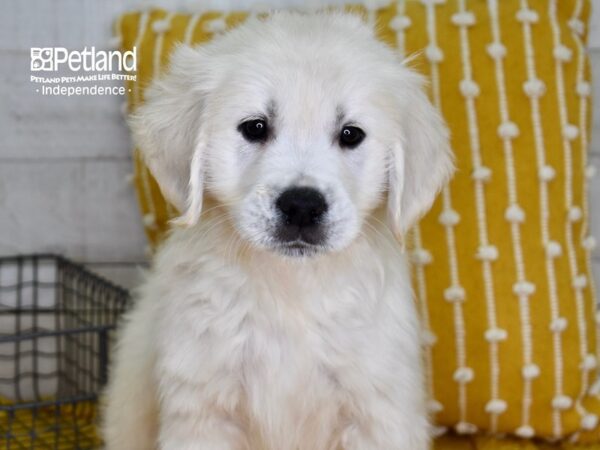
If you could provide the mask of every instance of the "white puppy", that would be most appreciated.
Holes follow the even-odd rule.
[[[199,49],[180,46],[173,56],[169,72],[150,87],[145,104],[137,110],[131,122],[135,138],[165,196],[183,212],[179,225],[160,249],[148,279],[120,337],[107,394],[105,434],[108,450],[336,450],[426,450],[430,443],[423,382],[418,319],[413,302],[407,265],[397,240],[427,210],[452,170],[446,127],[423,93],[421,78],[403,66],[393,51],[375,39],[372,30],[355,17],[338,14],[305,15],[278,13],[264,21],[254,19]]]

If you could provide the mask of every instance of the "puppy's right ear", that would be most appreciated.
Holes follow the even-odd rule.
[[[159,186],[164,197],[184,215],[178,221],[183,224],[191,225],[198,221],[202,209],[204,152],[207,143],[202,131],[202,117],[210,80],[204,55],[201,51],[185,46],[180,46],[173,53],[169,68],[165,75],[154,81],[145,92],[145,102],[134,111],[129,120],[135,142],[142,154],[144,160]]]

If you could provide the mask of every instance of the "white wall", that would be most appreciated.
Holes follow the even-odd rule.
[[[62,46],[77,49],[83,44],[107,47],[112,21],[119,13],[143,3],[137,0],[9,0],[3,6],[4,14],[0,15],[0,255],[28,252],[55,251],[87,264],[95,270],[126,286],[131,286],[137,278],[137,265],[145,261],[145,240],[132,189],[125,177],[131,172],[130,143],[120,112],[122,97],[41,97],[29,81],[29,49],[33,46]],[[600,168],[600,7],[597,7],[592,22],[591,53],[595,71],[595,112],[592,151],[596,167]],[[600,237],[600,177],[595,178],[590,202],[594,207],[594,221],[595,235]],[[242,6],[257,2],[252,0],[202,1],[204,9]],[[178,7],[201,2],[190,0],[161,1]],[[303,0],[269,0],[269,4],[303,4]],[[596,275],[600,281],[600,256],[595,254]]]

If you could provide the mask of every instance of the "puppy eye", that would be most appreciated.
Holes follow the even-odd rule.
[[[261,142],[265,141],[268,135],[268,129],[267,122],[262,119],[253,119],[242,122],[238,127],[239,131],[247,141],[252,142]]]
[[[355,126],[345,126],[340,133],[339,140],[339,144],[341,147],[353,149],[357,146],[364,140],[365,136],[365,132],[361,129]]]

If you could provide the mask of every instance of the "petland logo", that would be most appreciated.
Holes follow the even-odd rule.
[[[56,71],[66,64],[71,71],[77,72],[82,70],[86,72],[103,72],[108,71],[131,72],[135,72],[137,68],[137,55],[135,46],[131,51],[122,52],[117,50],[111,51],[96,50],[95,47],[86,47],[81,51],[74,50],[70,51],[62,47],[48,47],[46,48],[31,48],[31,71]]]
[[[45,96],[50,96],[115,95],[121,96],[132,90],[137,79],[137,52],[135,47],[130,51],[123,52],[116,50],[107,51],[97,50],[93,47],[70,51],[62,47],[48,47],[40,48],[31,48],[30,70],[30,82],[36,85],[36,92],[40,93]]]

